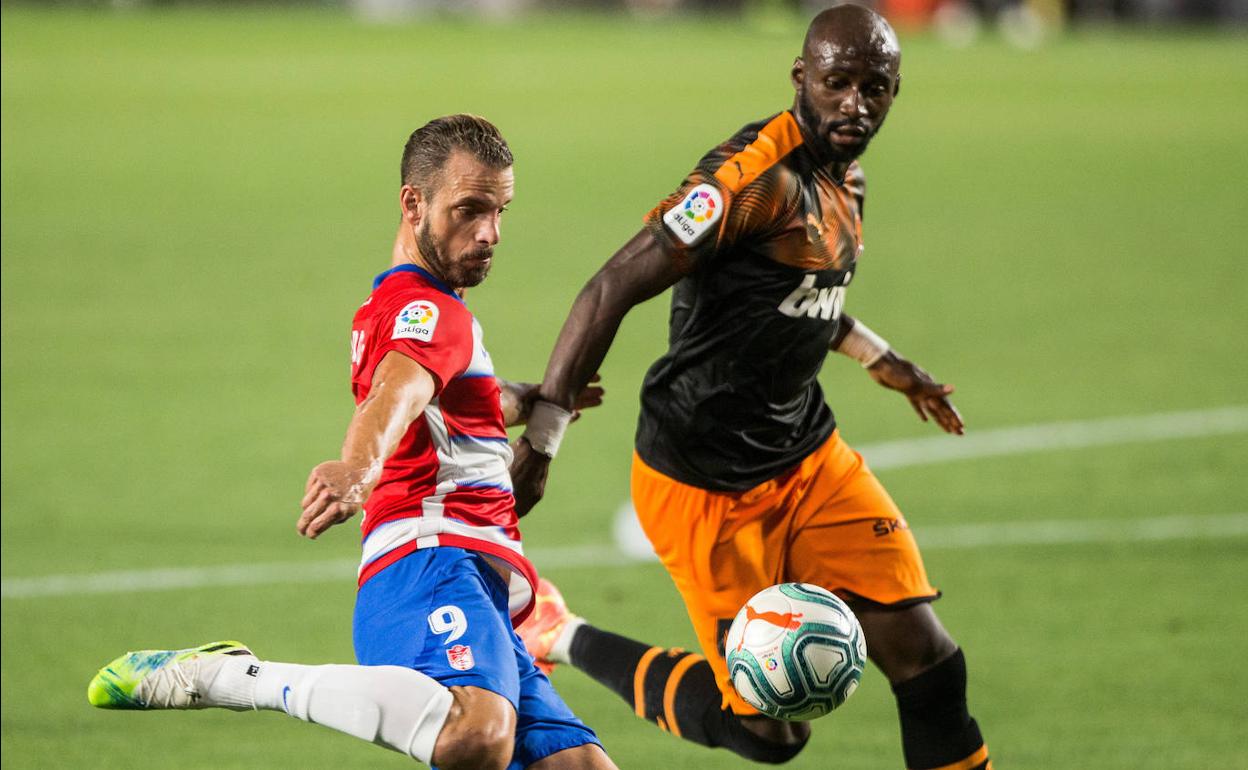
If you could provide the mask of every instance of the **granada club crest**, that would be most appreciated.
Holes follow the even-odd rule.
[[[449,664],[452,668],[462,671],[470,670],[474,667],[475,663],[470,646],[466,645],[455,645],[447,649],[447,656]]]

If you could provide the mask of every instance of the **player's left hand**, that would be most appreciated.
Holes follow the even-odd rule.
[[[948,398],[954,391],[953,385],[937,383],[926,371],[893,351],[889,351],[867,370],[871,377],[882,386],[903,393],[908,399],[919,417],[925,422],[932,418],[946,432],[959,435],[964,433],[964,422],[959,412]]]
[[[311,471],[301,503],[303,510],[297,524],[298,533],[313,540],[331,527],[347,520],[361,509],[362,504],[361,473],[342,461],[327,461],[318,465]]]
[[[540,385],[536,383],[523,383],[507,381],[499,378],[500,398],[505,424],[509,426],[525,424],[534,404],[538,399]],[[606,391],[599,383],[601,379],[600,374],[594,374],[590,381],[578,395],[573,405],[573,421],[579,419],[583,410],[601,406]]]

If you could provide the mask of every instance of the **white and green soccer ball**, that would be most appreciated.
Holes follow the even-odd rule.
[[[829,591],[815,585],[800,583],[784,583],[767,588],[754,595],[737,614],[726,636],[725,646],[728,668],[734,687],[746,702],[770,717],[793,721],[805,721],[824,716],[842,704],[857,689],[866,661],[866,645],[860,624],[848,606]]]

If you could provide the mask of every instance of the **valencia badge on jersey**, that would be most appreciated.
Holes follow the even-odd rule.
[[[439,309],[433,302],[426,300],[417,300],[406,305],[396,317],[392,339],[408,338],[426,342],[431,341],[438,321]]]
[[[723,213],[724,205],[721,193],[715,186],[704,183],[692,188],[679,203],[664,214],[663,222],[683,244],[692,245],[702,238],[721,217]]]

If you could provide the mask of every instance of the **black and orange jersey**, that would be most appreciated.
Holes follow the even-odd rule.
[[[836,424],[817,379],[839,321],[845,292],[862,249],[863,174],[855,162],[840,181],[814,158],[791,111],[748,125],[706,155],[678,189],[644,218],[659,245],[691,271],[673,287],[668,350],[649,370],[644,381],[636,443],[639,456],[651,467],[684,483],[711,490],[743,491],[786,472],[828,439]]]

